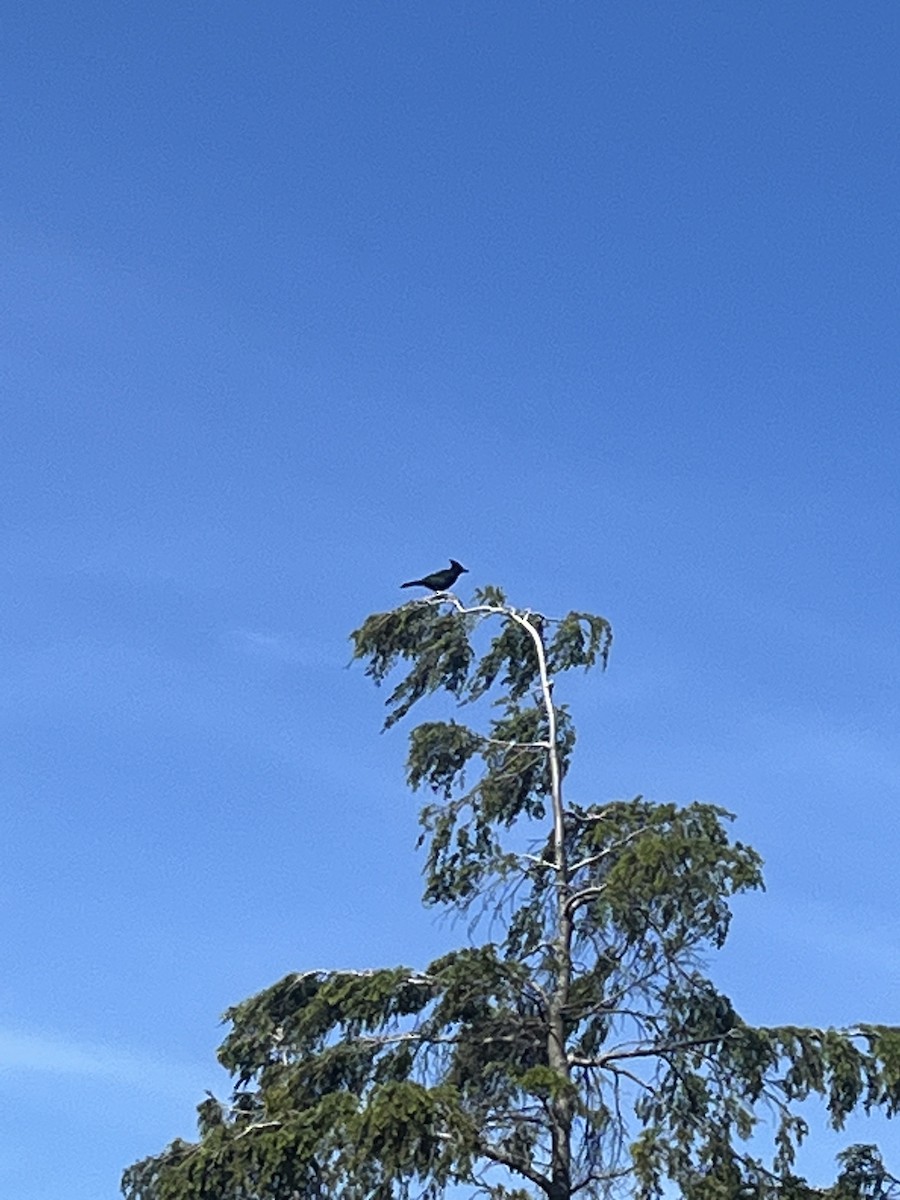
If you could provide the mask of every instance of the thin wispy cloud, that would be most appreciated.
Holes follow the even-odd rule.
[[[319,666],[324,665],[341,665],[341,653],[347,656],[346,648],[307,638],[302,638],[292,633],[239,627],[226,630],[222,636],[226,646],[255,659],[289,665]]]
[[[209,1070],[164,1060],[152,1055],[138,1053],[122,1047],[77,1041],[61,1035],[10,1028],[0,1028],[0,1077],[24,1074],[35,1074],[106,1081],[111,1085],[132,1088],[182,1099],[209,1084]]]

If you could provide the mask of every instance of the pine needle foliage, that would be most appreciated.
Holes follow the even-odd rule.
[[[900,1111],[900,1029],[867,1024],[846,1030],[749,1026],[705,973],[706,957],[727,939],[733,895],[762,887],[761,858],[729,834],[730,813],[707,803],[678,806],[636,798],[578,805],[564,798],[563,787],[576,745],[571,713],[555,696],[555,681],[569,671],[607,666],[613,635],[605,618],[578,611],[557,619],[511,606],[499,588],[487,587],[468,606],[447,592],[371,616],[353,633],[354,655],[377,685],[388,684],[385,727],[390,729],[426,698],[442,692],[456,704],[454,716],[424,721],[410,730],[406,781],[428,795],[421,811],[425,903],[469,915],[469,942],[423,968],[296,972],[226,1012],[230,1028],[218,1056],[235,1083],[227,1103],[208,1097],[198,1107],[198,1136],[133,1165],[122,1178],[126,1200],[400,1200],[462,1194],[505,1200],[680,1196],[692,1200],[889,1200],[900,1192],[875,1146],[852,1146],[840,1158],[835,1183],[817,1189],[795,1174],[796,1152],[809,1131],[796,1106],[818,1096],[837,1130],[853,1110]],[[767,1146],[760,1120],[774,1121],[774,1136]]]

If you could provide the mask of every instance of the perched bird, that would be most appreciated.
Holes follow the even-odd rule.
[[[462,573],[467,573],[467,569],[455,560],[451,559],[449,568],[432,573],[422,578],[400,584],[404,588],[419,586],[424,587],[434,592],[441,592],[447,590],[452,586]]]

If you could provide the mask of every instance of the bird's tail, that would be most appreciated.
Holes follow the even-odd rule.
[[[400,584],[401,588],[407,588],[415,586],[423,586],[422,581],[414,580],[415,581],[410,581]]]

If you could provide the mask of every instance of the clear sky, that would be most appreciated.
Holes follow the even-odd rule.
[[[31,3],[3,13],[0,79],[0,328],[2,568],[0,926],[0,1195],[26,1200],[114,1198],[121,1168],[193,1129],[195,1103],[226,1082],[213,1061],[222,1010],[294,969],[426,962],[456,935],[420,907],[414,800],[403,789],[404,733],[378,736],[382,699],[348,662],[347,634],[370,612],[406,600],[397,583],[458,557],[471,569],[465,584],[499,583],[523,606],[599,611],[615,624],[610,672],[568,688],[582,736],[571,795],[584,802],[633,795],[724,803],[766,860],[769,892],[739,902],[731,945],[712,972],[748,1019],[761,1022],[900,1021],[898,624],[900,448],[900,9],[895,2],[459,2]],[[823,1177],[836,1146],[814,1115],[813,1169]],[[894,1128],[861,1124],[849,1136],[890,1146]]]

